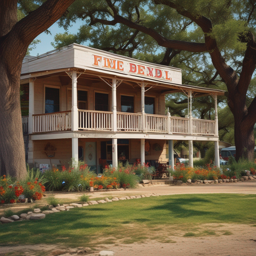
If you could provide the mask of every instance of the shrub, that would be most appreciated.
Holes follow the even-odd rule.
[[[243,159],[241,159],[237,162],[235,161],[234,160],[230,166],[229,164],[229,168],[232,173],[231,175],[236,177],[239,178],[242,176],[243,176],[247,175],[245,171],[246,170],[255,170],[256,168],[256,164],[254,160],[254,162]]]
[[[80,197],[80,201],[83,202],[88,202],[89,200],[89,196],[88,196],[84,194]]]
[[[8,209],[4,211],[4,215],[7,219],[8,218],[14,215],[14,212],[10,209]]]
[[[53,205],[55,207],[59,204],[59,200],[53,196],[50,196],[46,198],[46,200],[49,205]]]
[[[1,177],[0,178],[0,202],[1,204],[8,203],[14,203],[18,200],[19,196],[23,193],[24,190],[22,186],[17,181],[11,184],[10,182],[11,182],[14,180],[8,176],[4,175]]]

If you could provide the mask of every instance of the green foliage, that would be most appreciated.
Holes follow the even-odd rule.
[[[15,214],[11,209],[8,209],[4,211],[4,217],[8,218]]]
[[[89,196],[84,194],[81,196],[80,195],[79,201],[82,202],[88,202],[89,200]]]
[[[51,205],[55,207],[59,204],[59,200],[53,196],[50,196],[46,198],[47,203],[50,205]]]
[[[238,177],[236,178],[240,178],[242,176],[248,175],[245,173],[245,169],[246,170],[250,171],[251,169],[256,170],[256,163],[254,162],[249,161],[245,159],[240,159],[238,162],[234,161],[227,167],[230,169],[231,175]]]
[[[123,164],[119,164],[118,170],[116,170],[113,168],[112,167],[104,170],[104,175],[108,177],[112,177],[116,178],[116,180],[120,185],[121,188],[134,188],[137,186],[139,179],[140,178],[136,175],[135,174],[135,167],[129,165],[123,166],[121,165]]]
[[[200,159],[198,160],[194,160],[193,162],[193,166],[196,167],[201,167],[205,166],[206,162],[205,159]]]

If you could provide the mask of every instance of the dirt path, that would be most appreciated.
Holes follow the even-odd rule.
[[[223,256],[256,256],[256,225],[220,224],[207,224],[202,226],[202,229],[214,230],[215,235],[209,235],[197,237],[184,237],[182,234],[175,236],[162,235],[164,243],[159,241],[151,240],[147,240],[143,243],[123,244],[119,244],[117,240],[115,244],[107,245],[101,245],[93,252],[82,254],[71,253],[73,254],[66,253],[70,250],[66,247],[66,252],[59,254],[64,256],[73,255],[88,255],[93,256],[99,255],[99,251],[104,250],[108,250],[113,251],[115,256],[153,256],[157,255],[166,256],[182,256],[186,255],[193,256],[202,256],[206,255]],[[62,249],[64,248],[57,245],[49,245],[42,244],[38,245],[8,246],[0,247],[0,255],[26,255],[30,256],[37,255],[52,255],[52,252],[58,249]]]

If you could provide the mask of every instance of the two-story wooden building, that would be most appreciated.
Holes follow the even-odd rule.
[[[182,69],[154,64],[72,43],[70,46],[35,57],[26,58],[23,63],[21,75],[21,84],[23,89],[28,95],[28,118],[24,117],[24,128],[28,124],[28,163],[36,165],[50,163],[57,165],[67,164],[72,158],[76,160],[83,159],[90,167],[99,169],[100,164],[109,163],[116,167],[119,161],[128,161],[132,163],[139,159],[144,163],[151,160],[160,161],[169,161],[173,167],[173,140],[184,140],[189,141],[190,157],[190,165],[192,166],[193,140],[215,142],[216,157],[215,162],[219,166],[218,139],[217,95],[223,95],[223,91],[197,87],[182,84]],[[192,96],[213,95],[215,102],[215,120],[204,120],[193,118],[192,113]],[[165,94],[182,92],[188,96],[188,116],[184,118],[166,114],[165,101]],[[166,150],[169,146],[169,158],[166,157]]]

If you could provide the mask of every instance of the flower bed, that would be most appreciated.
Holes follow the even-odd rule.
[[[0,179],[0,203],[3,204],[21,202],[25,202],[25,198],[36,200],[40,200],[42,197],[45,190],[45,188],[42,183],[38,181],[38,177],[33,177],[32,180],[30,174],[25,180],[21,181],[17,181],[9,176],[3,175]],[[23,197],[22,198],[19,196],[23,195]]]
[[[182,180],[183,182],[187,182],[188,179],[195,180],[216,180],[221,177],[221,173],[219,169],[215,167],[210,167],[210,165],[207,165],[206,168],[197,168],[185,167],[185,165],[183,164],[177,164],[174,171],[170,171],[172,174],[175,180]]]

